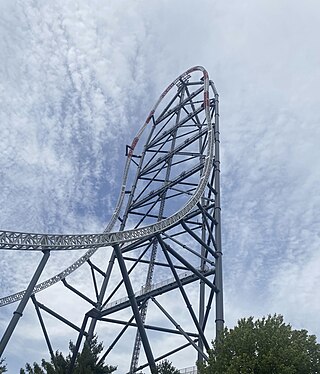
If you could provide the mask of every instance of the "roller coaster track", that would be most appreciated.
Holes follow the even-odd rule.
[[[193,274],[203,284],[210,285],[207,277],[211,274],[215,274],[210,288],[218,295],[217,331],[221,330],[223,323],[221,258],[220,195],[219,127],[218,94],[204,67],[196,66],[183,73],[165,89],[152,109],[143,125],[127,148],[127,155],[119,197],[111,220],[102,234],[94,234],[62,235],[0,231],[0,249],[16,251],[41,251],[45,254],[54,251],[62,251],[87,249],[86,253],[71,265],[58,274],[26,290],[1,298],[0,306],[23,300],[61,281],[66,282],[66,278],[84,264],[90,263],[90,259],[100,247],[113,247],[110,263],[117,257],[120,267],[126,253],[135,253],[144,247],[146,251],[152,248],[150,260],[143,260],[143,254],[135,263],[148,263],[148,273],[143,292],[138,295],[145,297],[144,306],[140,306],[140,317],[135,309],[138,305],[130,296],[127,288],[129,304],[132,308],[138,326],[138,330],[130,373],[139,370],[138,363],[141,341],[141,335],[147,359],[152,372],[154,368],[154,360],[143,329],[145,323],[148,299],[155,297],[148,295],[151,289],[158,289],[153,282],[153,274],[156,261],[158,246],[163,250],[175,280],[175,288],[179,288],[185,298],[183,288],[185,273],[177,275],[176,266],[168,257],[168,253],[180,261],[185,269]],[[194,253],[201,262],[201,268],[197,270],[193,263],[184,260],[166,241],[174,242],[178,246],[193,251],[182,243],[185,233],[202,247],[201,253]],[[113,264],[109,266],[104,281],[98,296],[88,334],[92,336],[96,321],[103,317],[110,308],[110,297],[103,301]],[[204,308],[202,304],[202,316],[196,324],[200,334],[200,340],[203,341],[204,315]],[[145,141],[142,151],[137,154],[141,138],[146,137],[145,130],[151,126],[151,132]],[[129,275],[124,265],[121,271],[123,276]],[[203,342],[197,350],[201,357],[203,346]],[[130,287],[130,278],[121,282]],[[203,221],[200,225],[192,220],[199,218]],[[212,271],[205,270],[207,264],[211,265]],[[192,80],[193,76],[198,74],[202,77]],[[202,229],[202,238],[197,233]],[[166,144],[170,144],[170,149],[166,149]],[[120,227],[115,227],[120,220]],[[178,93],[173,93],[175,87]],[[189,345],[196,345],[189,341]],[[134,298],[138,297],[136,292]]]

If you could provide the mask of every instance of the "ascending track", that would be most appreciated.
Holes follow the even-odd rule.
[[[95,322],[110,313],[110,297],[103,301],[113,264],[115,258],[121,263],[123,257],[128,253],[140,253],[134,264],[148,263],[147,277],[143,291],[136,299],[146,298],[140,310],[140,317],[135,316],[140,322],[139,332],[143,331],[148,297],[152,299],[160,293],[179,288],[184,298],[183,285],[200,279],[221,296],[219,315],[216,319],[221,329],[222,317],[222,294],[221,265],[217,259],[221,258],[220,235],[220,228],[219,160],[218,94],[204,67],[196,66],[183,73],[168,86],[161,95],[127,150],[127,157],[118,201],[110,221],[102,234],[59,235],[0,231],[0,248],[4,250],[40,251],[44,252],[89,249],[86,253],[70,266],[55,276],[34,286],[31,291],[33,295],[66,278],[85,263],[90,263],[90,259],[99,248],[111,246],[115,248],[110,261],[100,292],[97,292],[97,302],[92,302],[98,315],[91,316],[93,321],[89,330],[89,336],[95,328]],[[167,284],[165,291],[160,287],[154,285],[154,269],[156,265],[169,267],[174,280]],[[22,291],[0,299],[0,307],[26,297],[26,292]],[[136,340],[133,361],[130,372],[136,372],[141,340],[138,333]],[[192,253],[195,259],[183,258],[171,248],[169,243],[173,243]],[[152,355],[144,336],[142,340],[150,367],[153,361]],[[166,258],[167,264],[156,261],[158,247],[163,251],[162,260]],[[187,278],[176,274],[177,268],[191,271]],[[180,261],[182,265],[173,264],[168,256],[168,251]],[[202,247],[200,252],[194,251],[194,245],[187,244],[192,240]],[[196,325],[200,335],[200,340],[205,342],[202,328],[197,321]],[[205,277],[215,274],[211,284]],[[151,253],[149,260],[145,260],[144,253]],[[117,295],[117,287],[110,295]],[[202,259],[195,268],[196,259]],[[134,301],[130,299],[131,304],[134,311]],[[159,272],[163,278],[165,272]],[[150,129],[149,136],[145,130]],[[217,281],[217,268],[219,276]]]

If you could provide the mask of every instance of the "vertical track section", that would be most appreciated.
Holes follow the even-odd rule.
[[[151,288],[155,264],[157,253],[158,244],[158,240],[154,238],[147,275],[144,288],[148,292]],[[131,363],[130,368],[130,374],[136,372],[138,366],[141,346],[141,337],[139,331],[137,331],[133,350]],[[166,174],[164,180],[164,184],[170,183],[170,176],[171,168],[176,142],[176,138],[177,130],[174,130],[172,134],[172,138],[170,150],[170,156],[167,161],[167,165]],[[162,220],[163,216],[166,199],[165,199],[167,191],[165,190],[160,197],[160,204],[158,216],[158,221]],[[178,89],[179,94],[180,106],[183,101],[186,89],[185,84],[181,84],[179,91]],[[140,312],[143,323],[145,323],[147,312],[148,306],[147,302],[143,307]],[[176,119],[176,126],[178,125],[181,115],[181,105],[177,112]],[[145,148],[149,148],[147,143]],[[138,183],[135,181],[135,185]]]

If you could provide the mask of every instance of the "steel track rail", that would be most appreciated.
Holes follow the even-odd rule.
[[[214,85],[210,80],[207,72],[202,66],[196,66],[189,69],[173,81],[163,92],[149,114],[145,122],[132,141],[125,165],[120,193],[114,212],[108,225],[102,234],[57,235],[52,234],[27,233],[11,231],[0,231],[0,249],[7,250],[41,251],[50,250],[56,251],[69,250],[89,249],[85,254],[62,272],[35,286],[34,293],[41,291],[47,288],[65,278],[81,266],[96,252],[98,248],[116,245],[146,238],[168,229],[186,216],[197,204],[202,196],[208,182],[213,165],[214,153],[213,130],[210,113],[209,86],[216,92]],[[196,189],[191,197],[182,208],[169,217],[150,225],[117,232],[111,232],[117,220],[124,201],[129,170],[133,154],[141,136],[153,117],[157,108],[169,91],[179,82],[191,73],[199,70],[203,75],[203,104],[208,129],[207,133],[208,141],[207,153],[204,162],[202,175]],[[22,291],[0,299],[0,307],[21,299],[26,291]]]

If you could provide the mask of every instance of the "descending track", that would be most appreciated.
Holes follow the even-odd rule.
[[[217,330],[221,330],[223,322],[221,256],[220,233],[219,129],[218,94],[204,67],[197,66],[187,70],[172,82],[161,95],[127,150],[127,156],[119,198],[111,220],[102,234],[59,235],[0,231],[0,248],[6,250],[40,251],[44,252],[89,249],[86,253],[70,266],[55,276],[27,290],[0,299],[0,307],[22,299],[21,303],[33,295],[61,281],[66,285],[66,278],[85,263],[89,263],[92,271],[98,269],[91,264],[90,259],[100,247],[113,247],[107,270],[103,274],[100,289],[96,286],[96,302],[91,302],[94,308],[85,319],[92,318],[88,333],[80,329],[79,343],[83,335],[92,336],[98,322],[111,313],[119,311],[119,307],[111,307],[110,299],[115,300],[124,284],[127,292],[125,307],[131,307],[138,328],[129,372],[137,372],[141,345],[143,345],[148,364],[153,372],[154,368],[154,359],[145,330],[148,301],[152,300],[163,313],[167,313],[154,298],[160,294],[179,289],[198,331],[199,346],[190,340],[191,335],[179,330],[181,335],[185,336],[191,346],[196,347],[201,358],[207,358],[203,353],[203,343],[207,349],[204,329],[208,316],[203,307],[206,299],[208,312],[215,292],[217,296]],[[200,279],[200,317],[196,318],[183,287]],[[136,279],[129,273],[140,266],[145,266],[146,277],[142,291],[132,296],[132,284]],[[118,261],[123,280],[108,294],[107,289],[110,285],[110,277],[114,272],[114,260]],[[170,277],[174,280],[161,286],[155,286],[157,278]],[[210,286],[212,293],[205,299],[204,286]],[[199,246],[199,253],[193,249],[192,241]],[[127,272],[127,263],[134,262],[133,267]],[[188,251],[188,256],[181,256],[181,250]],[[32,296],[37,309],[41,307]],[[178,274],[178,269],[190,272]],[[206,278],[214,274],[212,282]],[[133,323],[127,322],[126,329]],[[173,317],[167,316],[173,324]],[[173,244],[180,249],[173,249]],[[130,252],[131,258],[125,255]]]

